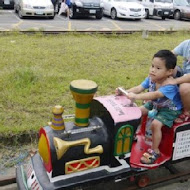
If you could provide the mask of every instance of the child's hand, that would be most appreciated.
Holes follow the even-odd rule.
[[[123,88],[122,87],[118,87],[117,90],[118,95],[123,95],[127,96],[128,92]]]
[[[122,95],[122,94],[119,90],[120,87],[119,87],[115,89],[115,92],[116,96]]]
[[[132,102],[135,101],[136,97],[136,94],[132,92],[130,92],[126,95],[128,99],[129,98]]]
[[[126,95],[127,91],[123,88],[122,87],[118,87],[117,89],[116,87],[115,94],[118,95]]]

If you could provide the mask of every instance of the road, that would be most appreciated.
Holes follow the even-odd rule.
[[[178,21],[173,19],[169,19],[163,20],[160,18],[143,19],[139,21],[135,20],[131,20],[123,19],[113,20],[108,17],[104,17],[100,20],[95,19],[95,17],[75,19],[71,20],[72,19],[66,20],[64,16],[60,16],[56,15],[54,19],[38,18],[34,18],[20,19],[17,14],[14,13],[14,10],[0,10],[0,31],[4,31],[19,30],[24,31],[31,30],[54,31],[140,31],[144,30],[153,31],[165,31],[165,30],[169,31],[174,30],[190,30],[190,20],[184,20]]]

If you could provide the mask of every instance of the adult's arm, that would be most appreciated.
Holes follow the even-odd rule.
[[[177,57],[179,55],[185,57],[188,55],[186,55],[187,53],[188,48],[189,50],[190,44],[190,39],[182,41],[179,45],[175,47],[172,51]]]
[[[181,77],[176,78],[175,80],[175,84],[189,83],[190,83],[190,74],[185,74],[187,75],[184,75]]]
[[[177,57],[178,55],[174,50],[174,49],[170,51]]]
[[[190,83],[190,74],[185,74],[187,75],[183,75],[182,77],[175,78],[171,77],[166,80],[163,85],[170,85],[168,84],[173,85],[175,85],[185,83]]]

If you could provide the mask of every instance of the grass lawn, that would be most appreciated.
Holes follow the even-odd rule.
[[[106,36],[102,35],[90,35],[74,34],[51,35],[35,34],[29,35],[16,33],[6,34],[0,34],[0,133],[0,137],[10,136],[10,134],[21,134],[27,131],[38,131],[40,127],[45,125],[52,119],[52,115],[51,111],[53,106],[58,105],[62,105],[65,110],[64,115],[73,114],[75,103],[69,89],[69,85],[72,80],[81,79],[87,79],[95,81],[99,85],[97,96],[113,94],[116,87],[121,86],[128,88],[138,84],[147,76],[152,57],[154,53],[161,49],[172,49],[182,41],[189,38],[189,33],[185,31],[180,32],[171,34],[149,34],[148,38],[144,39],[141,34],[131,34],[118,36],[114,34]],[[182,58],[178,58],[179,66],[182,62]]]

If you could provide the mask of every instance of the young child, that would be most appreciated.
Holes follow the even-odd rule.
[[[153,164],[160,155],[159,146],[162,138],[162,134],[161,129],[164,125],[171,128],[175,119],[181,114],[182,105],[177,85],[163,85],[168,81],[169,77],[173,75],[173,71],[176,65],[177,59],[175,55],[171,51],[167,50],[160,50],[153,56],[152,63],[150,68],[149,75],[141,84],[128,90],[126,96],[133,101],[138,100],[144,100],[149,101],[139,108],[142,110],[142,115],[149,115],[153,120],[151,124],[152,136],[152,145],[151,149],[148,149],[146,153],[144,153],[140,161],[145,164]],[[148,89],[148,92],[142,93],[145,89]]]

